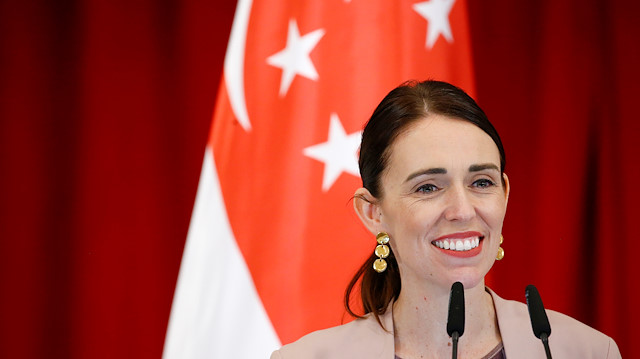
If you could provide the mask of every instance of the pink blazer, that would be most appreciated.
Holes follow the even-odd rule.
[[[284,346],[271,355],[271,359],[308,358],[344,358],[393,359],[395,354],[393,333],[384,331],[372,315],[343,325],[311,333],[292,343]],[[572,318],[558,312],[546,310],[552,330],[549,342],[553,358],[562,359],[574,358],[585,359],[622,358],[619,350],[613,339],[590,327]],[[546,358],[542,342],[533,333],[526,305],[516,301],[506,300],[489,290],[492,295],[500,331],[507,359],[541,359]],[[380,318],[386,329],[393,330],[393,315],[390,309]]]

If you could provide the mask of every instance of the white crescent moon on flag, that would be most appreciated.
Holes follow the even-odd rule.
[[[244,59],[247,31],[251,8],[252,4],[252,0],[238,1],[236,12],[231,31],[230,38],[224,62],[224,73],[225,83],[228,93],[230,105],[238,121],[245,131],[250,132],[251,126],[246,105],[244,86]]]

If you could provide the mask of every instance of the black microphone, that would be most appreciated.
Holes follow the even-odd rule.
[[[535,336],[541,340],[544,346],[547,359],[552,359],[549,346],[548,339],[551,333],[551,329],[549,321],[540,296],[536,287],[532,285],[528,285],[525,290],[525,294],[529,313],[533,331]]]
[[[447,328],[447,333],[453,340],[453,349],[452,358],[457,359],[457,349],[459,337],[463,335],[464,332],[465,320],[464,291],[462,283],[456,281],[452,286],[450,295]]]

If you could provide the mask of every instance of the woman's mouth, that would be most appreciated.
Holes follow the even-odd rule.
[[[472,232],[464,232],[443,236],[431,242],[440,251],[444,254],[455,257],[466,258],[473,257],[481,253],[483,245],[484,236],[480,233],[474,231]]]
[[[431,242],[436,246],[442,249],[456,251],[468,251],[479,246],[480,242],[480,237],[470,237],[472,238],[458,239],[450,239],[438,240]]]

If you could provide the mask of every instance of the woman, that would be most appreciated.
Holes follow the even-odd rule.
[[[354,206],[359,218],[377,240],[376,250],[361,268],[347,288],[345,299],[347,311],[358,318],[350,323],[310,334],[274,352],[271,358],[446,358],[452,355],[451,340],[446,331],[449,295],[452,283],[459,281],[464,285],[466,324],[458,349],[458,358],[545,358],[543,345],[532,333],[526,306],[519,302],[503,300],[484,285],[484,278],[496,259],[501,259],[502,226],[509,195],[509,181],[505,172],[505,154],[499,135],[474,100],[460,89],[444,82],[406,83],[390,92],[378,106],[363,131],[359,163],[363,186],[355,192]],[[547,311],[553,332],[550,342],[552,355],[557,358],[620,358],[619,350],[611,338],[575,320],[556,312]],[[357,316],[350,308],[350,296],[356,283],[361,283],[361,295],[365,316]]]

